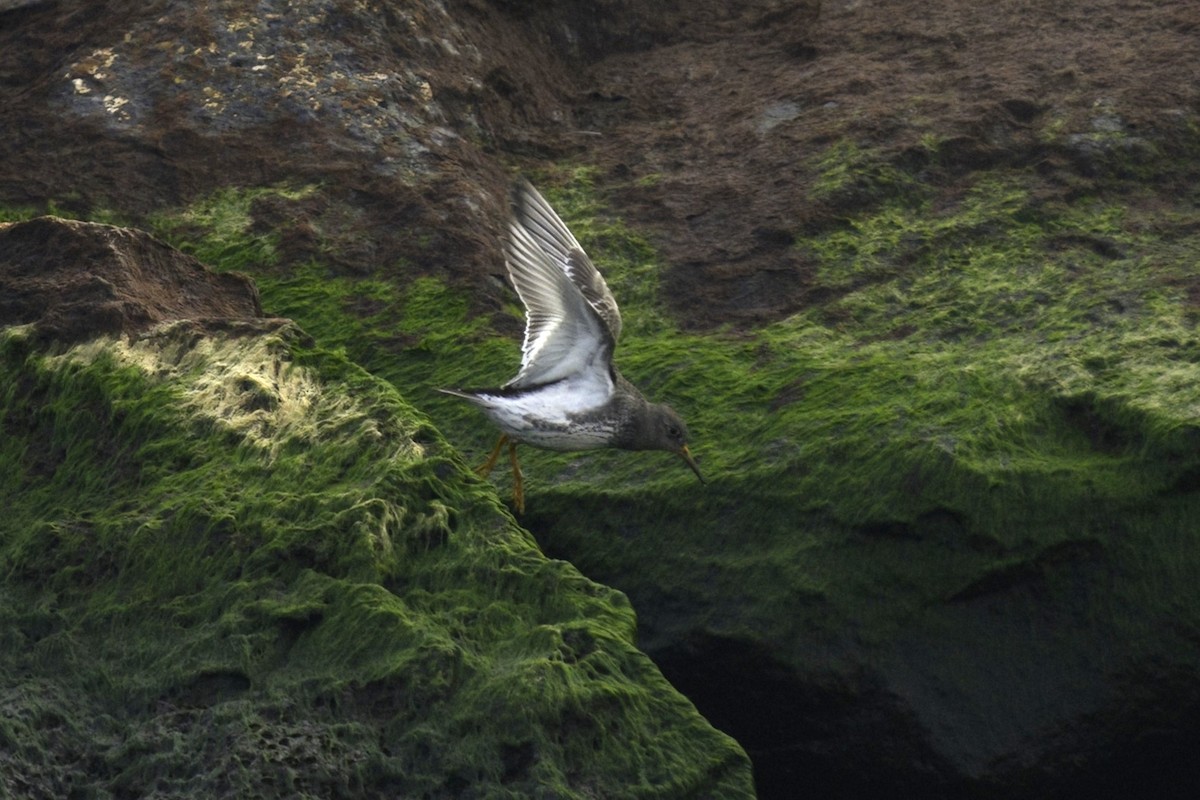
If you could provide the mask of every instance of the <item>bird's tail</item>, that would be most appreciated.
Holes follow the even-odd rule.
[[[469,390],[442,388],[438,388],[437,391],[450,395],[462,398],[474,402],[479,402],[480,398],[474,393]]]

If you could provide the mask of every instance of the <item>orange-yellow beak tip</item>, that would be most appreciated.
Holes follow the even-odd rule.
[[[678,452],[681,457],[693,471],[702,484],[706,482],[701,473],[698,466],[687,445],[683,445]]]

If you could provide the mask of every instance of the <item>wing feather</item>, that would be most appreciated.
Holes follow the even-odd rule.
[[[611,334],[579,289],[563,269],[518,220],[510,224],[506,250],[506,265],[514,287],[526,308],[526,327],[520,372],[505,386],[518,388],[555,382],[581,373],[600,371],[607,374],[613,346]]]
[[[526,180],[522,179],[514,189],[513,206],[517,223],[526,230],[552,261],[567,275],[608,330],[614,347],[619,337],[622,323],[618,306],[601,274],[565,224],[541,194]]]

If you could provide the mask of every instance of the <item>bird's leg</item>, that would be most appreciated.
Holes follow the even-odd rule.
[[[509,441],[507,435],[501,435],[501,436],[485,462],[474,471],[482,477],[488,476],[493,469],[504,444]]]
[[[516,450],[517,442],[509,440],[509,457],[513,472],[513,495],[514,503],[517,513],[524,513],[524,499],[523,476],[519,466]]]

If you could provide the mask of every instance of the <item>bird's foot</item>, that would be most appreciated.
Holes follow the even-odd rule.
[[[507,435],[502,435],[484,463],[475,469],[476,474],[482,477],[487,477],[493,469],[501,451],[503,445],[509,441]]]
[[[524,514],[524,494],[523,475],[519,466],[516,450],[516,442],[510,440],[508,444],[509,448],[509,456],[513,474],[513,497],[514,505],[518,514]]]

